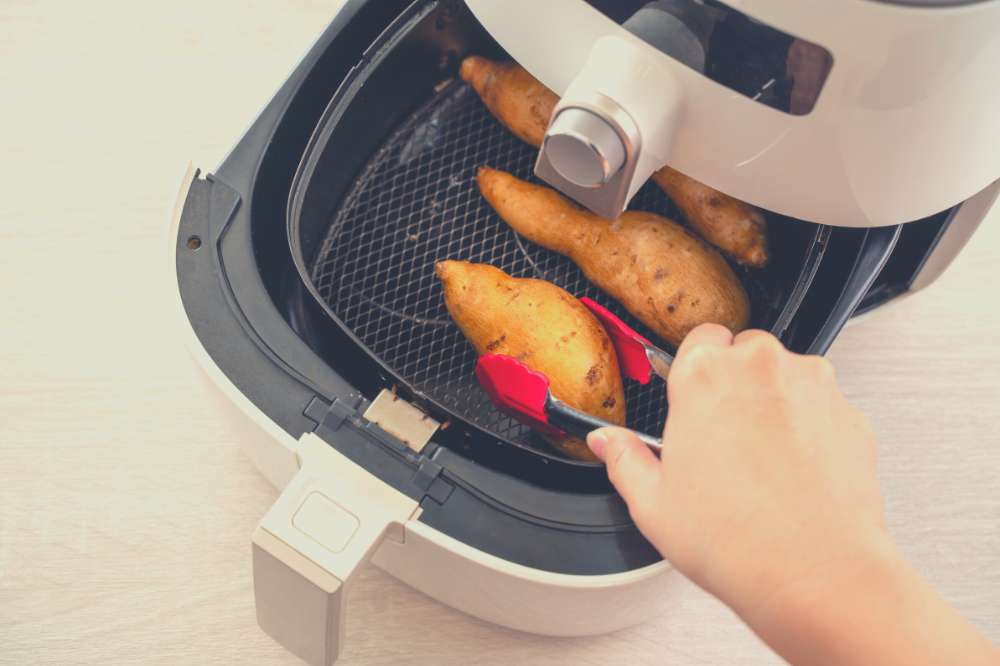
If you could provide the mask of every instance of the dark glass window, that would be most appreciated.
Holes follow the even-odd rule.
[[[777,30],[715,0],[657,0],[653,2],[592,2],[596,8],[651,45],[718,83],[762,104],[793,115],[806,115],[813,110],[833,65],[833,55],[824,47]]]

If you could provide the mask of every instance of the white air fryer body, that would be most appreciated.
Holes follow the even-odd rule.
[[[837,226],[866,227],[904,223],[937,213],[971,197],[1000,177],[1000,88],[997,71],[1000,63],[1000,1],[916,2],[912,0],[731,0],[728,5],[755,20],[828,50],[834,62],[813,109],[805,115],[793,115],[764,105],[719,84],[646,43],[581,0],[467,0],[467,4],[500,45],[535,76],[560,95],[581,81],[612,99],[633,118],[643,140],[632,194],[654,169],[665,164],[734,197],[791,217]],[[637,63],[641,55],[644,65],[614,72],[615,61]],[[655,102],[666,110],[657,120],[650,120],[649,106]]]

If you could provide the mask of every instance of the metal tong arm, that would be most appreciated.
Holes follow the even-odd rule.
[[[585,439],[589,433],[603,427],[618,427],[609,422],[576,409],[570,406],[549,393],[545,405],[549,423],[571,435]],[[662,441],[658,438],[634,430],[630,431],[651,449],[659,453],[662,449]]]

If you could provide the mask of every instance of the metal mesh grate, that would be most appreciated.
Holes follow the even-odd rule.
[[[370,351],[396,372],[411,388],[437,401],[455,414],[486,429],[501,439],[543,447],[547,446],[526,427],[496,411],[474,378],[475,352],[448,316],[433,266],[441,259],[459,259],[492,264],[517,277],[539,277],[553,282],[577,297],[588,296],[611,309],[642,334],[656,340],[652,333],[590,283],[570,260],[516,236],[481,197],[474,181],[477,168],[485,164],[531,180],[536,151],[518,140],[491,116],[468,85],[454,84],[431,100],[392,135],[361,172],[335,215],[310,271],[317,290],[340,319]],[[647,386],[625,381],[629,427],[658,434],[667,413],[662,382],[653,381]],[[679,220],[671,202],[657,187],[646,185],[630,206]]]

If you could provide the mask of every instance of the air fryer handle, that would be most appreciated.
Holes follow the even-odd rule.
[[[591,432],[600,428],[614,426],[614,424],[576,409],[556,398],[550,394],[546,402],[546,411],[550,424],[573,436],[583,439]],[[650,435],[636,431],[631,431],[653,451],[659,452],[662,448],[661,440]]]
[[[351,461],[313,434],[306,434],[299,442],[300,469],[262,520],[253,535],[253,567],[255,602],[258,622],[262,629],[289,650],[313,666],[327,666],[337,661],[343,641],[346,590],[357,573],[372,557],[384,538],[402,541],[405,522],[419,514],[417,502],[392,488]]]
[[[846,322],[854,313],[872,286],[891,255],[902,232],[902,225],[868,229],[851,271],[838,298],[821,328],[805,351],[809,354],[823,354],[828,350],[834,339]]]

